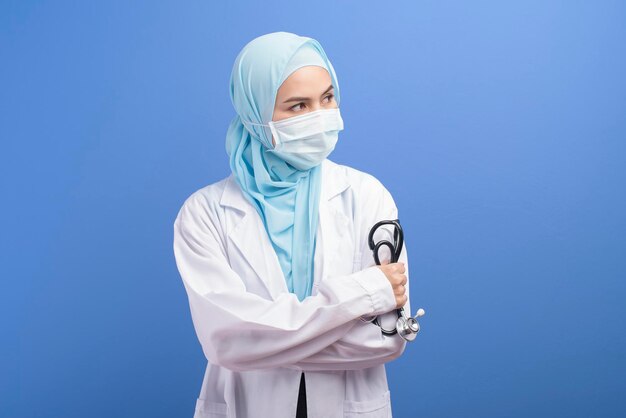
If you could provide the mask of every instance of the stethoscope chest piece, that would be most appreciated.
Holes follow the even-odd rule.
[[[417,313],[415,317],[405,317],[404,315],[398,318],[396,322],[396,329],[398,334],[404,339],[409,342],[413,341],[416,337],[420,330],[420,325],[416,318],[423,316],[425,312],[424,310],[420,308]]]

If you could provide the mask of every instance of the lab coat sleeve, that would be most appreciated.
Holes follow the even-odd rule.
[[[350,322],[352,326],[345,329],[346,333],[338,340],[316,353],[290,366],[292,368],[308,371],[361,369],[388,362],[398,357],[405,351],[406,341],[398,335],[386,336],[382,334],[380,327],[372,323],[357,319]],[[370,178],[374,184],[370,186],[368,190],[377,190],[377,193],[368,193],[369,197],[376,199],[358,206],[371,209],[357,217],[360,224],[359,243],[361,254],[361,264],[358,268],[368,268],[376,264],[367,242],[367,236],[371,227],[380,220],[387,220],[398,219],[398,211],[392,196],[384,186],[377,180]],[[406,313],[410,315],[409,280],[409,269],[407,252],[406,240],[398,261],[405,263],[407,279],[407,302],[404,307]],[[397,318],[396,310],[394,309],[378,317],[386,329],[394,329]],[[374,235],[374,241],[379,242],[382,238],[393,243],[393,227],[382,226]],[[389,254],[381,249],[380,256],[381,260],[389,260]],[[371,211],[372,207],[379,209]]]
[[[237,371],[278,367],[293,364],[318,352],[340,338],[350,328],[354,326],[353,320],[363,315],[383,313],[393,309],[395,303],[390,295],[392,288],[381,269],[374,266],[355,273],[325,281],[319,286],[317,294],[300,301],[295,294],[284,292],[274,300],[269,300],[246,290],[243,280],[229,265],[224,246],[216,226],[219,216],[194,193],[183,205],[174,223],[174,251],[176,262],[188,296],[193,323],[204,353],[211,363]]]

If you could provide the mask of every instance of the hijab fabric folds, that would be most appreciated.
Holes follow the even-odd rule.
[[[297,295],[300,301],[311,295],[313,282],[313,260],[318,222],[318,213],[321,185],[321,164],[308,170],[298,170],[273,153],[272,136],[269,127],[250,124],[268,124],[272,119],[277,91],[282,83],[292,72],[304,66],[315,65],[325,68],[329,72],[335,92],[335,100],[339,104],[339,88],[334,69],[321,46],[316,40],[286,32],[275,32],[255,38],[242,49],[235,60],[230,79],[230,97],[237,114],[230,123],[226,137],[226,147],[232,172],[243,193],[259,213],[279,261],[289,291]]]

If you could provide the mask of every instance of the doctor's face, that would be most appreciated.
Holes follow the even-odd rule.
[[[279,88],[277,93],[272,120],[277,121],[291,117],[322,109],[338,108],[334,95],[334,91],[330,75],[326,69],[318,66],[304,66],[295,71],[286,78]],[[275,141],[272,136],[272,142],[275,147]]]

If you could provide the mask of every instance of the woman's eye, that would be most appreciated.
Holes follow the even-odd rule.
[[[291,110],[297,111],[302,110],[303,103],[299,103],[296,105],[291,107]]]
[[[334,96],[335,95],[331,94],[327,96],[324,98],[329,100],[327,101],[330,102],[331,102]]]

